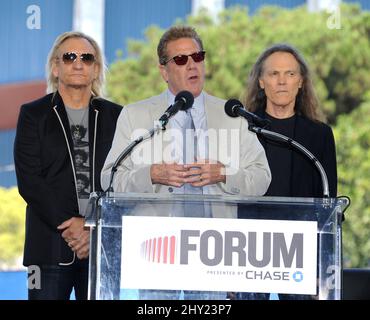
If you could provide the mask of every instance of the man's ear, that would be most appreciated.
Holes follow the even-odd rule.
[[[96,63],[94,66],[94,79],[95,81],[98,77],[99,73],[99,67]]]
[[[260,88],[264,89],[264,82],[260,77],[259,82],[259,84]]]
[[[159,64],[158,67],[162,77],[165,82],[168,82],[168,73],[166,69],[166,66]]]
[[[56,62],[55,58],[53,62],[52,61],[51,69],[52,73],[55,78],[58,78],[59,74],[59,72]]]

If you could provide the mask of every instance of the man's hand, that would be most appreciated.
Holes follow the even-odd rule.
[[[208,185],[215,184],[219,182],[226,183],[225,166],[221,162],[208,160],[199,159],[196,163],[188,164],[184,165],[184,167],[187,171],[185,177],[185,183],[189,183],[195,187],[202,187]]]
[[[72,251],[76,252],[78,258],[82,259],[88,257],[89,249],[89,228],[84,228],[85,220],[86,219],[77,217],[73,217],[65,221],[56,228],[59,230],[64,230],[61,234],[64,240],[68,243],[69,247],[71,247]]]
[[[85,229],[77,240],[73,240],[68,243],[69,247],[74,251],[79,259],[83,259],[88,257],[89,255],[90,234],[89,228],[85,228]]]
[[[60,225],[56,228],[59,230],[65,230],[62,232],[62,236],[67,242],[78,239],[84,230],[85,218],[73,217],[65,221]]]
[[[150,169],[151,179],[153,184],[159,184],[177,187],[181,187],[185,183],[188,169],[184,169],[184,165],[173,163],[165,163],[163,164],[153,164]]]

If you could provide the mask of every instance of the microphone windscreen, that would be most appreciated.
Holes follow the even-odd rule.
[[[235,99],[229,99],[225,104],[225,108],[224,106],[225,112],[226,114],[231,117],[238,117],[238,115],[236,112],[236,108],[234,108],[235,106],[240,107],[242,106],[241,102],[239,100]]]
[[[188,91],[182,91],[178,93],[175,98],[175,102],[177,102],[179,100],[183,100],[184,102],[183,106],[182,104],[181,110],[185,111],[190,108],[191,108],[194,102],[194,96]]]

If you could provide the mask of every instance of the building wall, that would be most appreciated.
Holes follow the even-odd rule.
[[[257,10],[261,7],[267,5],[275,5],[287,8],[293,8],[299,6],[306,5],[308,1],[306,0],[262,0],[264,1],[256,0],[225,0],[225,8],[235,5],[241,5],[248,6],[249,10],[249,13],[253,14]],[[366,10],[370,10],[370,0],[342,0],[342,2],[351,3],[357,3],[361,5],[362,9]],[[334,3],[327,0],[326,2],[327,4]]]
[[[0,156],[0,187],[11,187],[17,185],[15,173],[14,169],[13,150],[13,146],[15,135],[15,129],[11,130],[4,130],[0,131],[0,151],[1,149]]]
[[[73,0],[66,0],[62,1],[56,0],[1,0],[0,21],[0,41],[3,45],[0,51],[0,99],[1,103],[0,110],[4,116],[0,121],[0,130],[14,128],[20,104],[36,99],[45,92],[45,86],[44,82],[45,76],[45,65],[48,53],[58,35],[64,32],[72,29],[73,11]]]
[[[15,127],[20,105],[33,100],[45,94],[45,64],[48,53],[56,37],[61,33],[72,29],[73,11],[73,0],[2,0],[0,14],[0,41],[1,45],[0,56],[0,133],[0,186],[10,187],[16,184],[13,160],[13,146],[15,134]]]
[[[48,53],[57,35],[72,28],[73,0],[65,0],[61,1],[57,0],[2,0],[0,14],[0,43],[2,44],[0,64],[0,84],[25,81],[44,79],[45,62]],[[39,29],[30,29],[30,28],[39,26]],[[33,10],[39,8],[39,13]],[[36,24],[39,19],[40,25]],[[30,10],[27,14],[27,8]]]
[[[46,91],[46,85],[45,81],[41,80],[37,81],[34,81],[18,83],[14,83],[7,85],[5,84],[0,86],[0,93],[1,101],[5,103],[0,103],[0,127],[2,130],[6,129],[12,129],[16,127],[16,125],[20,107],[24,103],[32,101],[44,95]]]
[[[249,10],[249,13],[253,14],[257,10],[261,7],[267,5],[277,5],[282,7],[291,8],[292,8],[306,4],[306,0],[266,0],[262,1],[256,0],[225,0],[225,6],[226,8],[231,6],[238,5],[248,6]]]
[[[124,54],[127,54],[126,46],[128,38],[137,39],[143,39],[145,29],[150,25],[155,24],[162,28],[166,28],[172,25],[177,18],[184,18],[191,13],[192,0],[186,0],[177,1],[169,0],[154,1],[140,0],[130,1],[112,0],[105,0],[105,54],[108,62],[111,63],[116,59],[116,54],[117,50],[122,50]]]
[[[355,3],[360,4],[362,9],[366,10],[370,10],[370,1],[368,0],[344,0],[344,2],[351,3]]]

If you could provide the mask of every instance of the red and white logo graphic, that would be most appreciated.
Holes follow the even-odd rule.
[[[174,264],[175,262],[176,243],[177,243],[175,236],[159,236],[161,237],[151,238],[141,243],[141,254],[142,258],[149,262],[161,263],[168,264]]]

